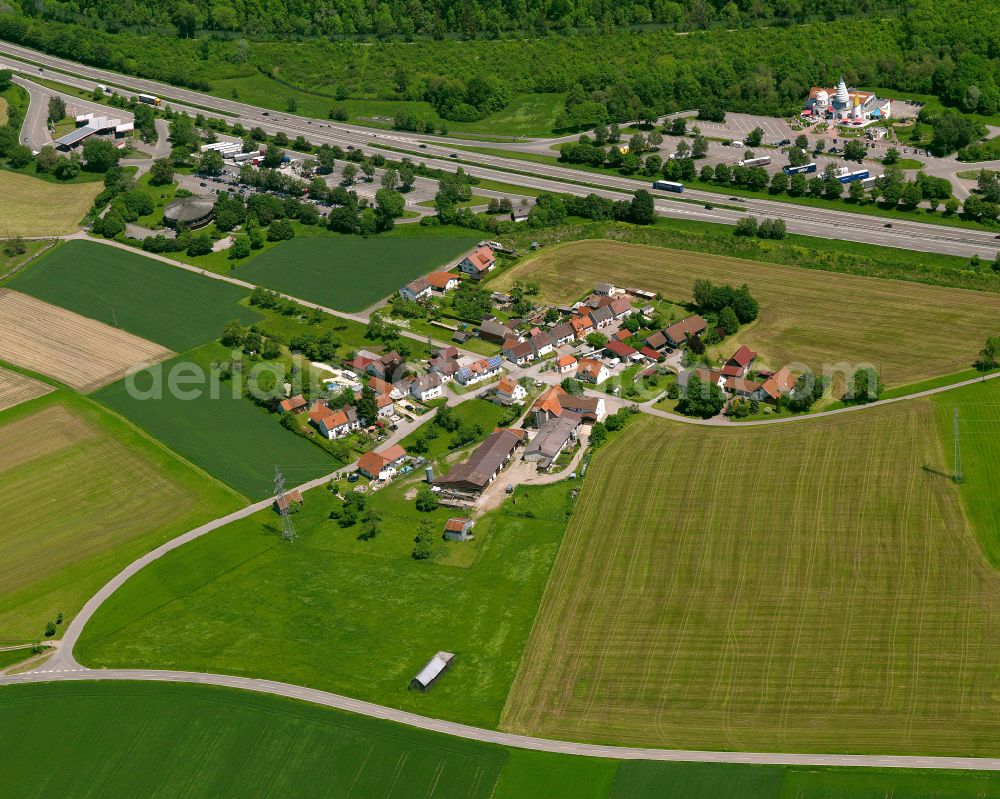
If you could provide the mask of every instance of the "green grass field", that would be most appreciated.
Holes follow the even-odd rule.
[[[8,281],[5,286],[125,330],[179,352],[204,343],[219,335],[226,321],[238,319],[247,325],[261,317],[254,310],[236,304],[249,293],[238,287],[197,275],[143,256],[93,242],[73,241],[58,247]]]
[[[1000,574],[989,566],[963,507],[961,492],[971,493],[982,506],[968,515],[976,525],[996,518],[998,497],[992,485],[996,443],[974,445],[977,479],[959,490],[950,479],[950,441],[934,435],[937,408],[927,399],[857,413],[772,428],[708,430],[646,418],[636,422],[594,459],[553,573],[502,723],[505,729],[554,737],[686,748],[997,755],[1000,730],[996,684]],[[971,425],[975,410],[995,434],[1000,415],[968,388],[948,394]],[[1000,387],[986,385],[994,404]]]
[[[557,484],[518,492],[515,505],[508,504],[477,521],[475,541],[447,546],[449,553],[429,562],[410,558],[418,523],[429,516],[439,526],[450,514],[444,510],[422,515],[398,494],[377,498],[375,506],[383,517],[378,537],[368,542],[357,541],[359,527],[342,528],[326,517],[339,500],[323,488],[306,493],[304,507],[295,517],[299,538],[293,546],[282,543],[274,532],[275,516],[270,510],[221,529],[170,554],[140,572],[100,609],[84,632],[77,655],[86,664],[170,667],[266,677],[322,688],[429,715],[495,727],[519,663],[566,522],[570,485]],[[443,649],[457,654],[451,671],[427,695],[407,690],[409,681],[435,652]]]
[[[461,423],[471,425],[478,424],[482,426],[485,432],[483,437],[493,431],[499,420],[508,410],[504,407],[487,401],[472,399],[453,406],[454,413]],[[453,451],[448,447],[453,435],[430,422],[423,425],[400,442],[404,448],[412,448],[413,441],[425,435],[428,439],[428,451],[422,454],[429,460],[435,460]],[[482,390],[480,385],[476,390]]]
[[[367,239],[357,236],[341,235],[294,239],[268,251],[235,268],[232,273],[237,277],[339,310],[356,311],[363,309],[391,294],[414,278],[448,264],[474,245],[480,239],[458,228],[434,229],[405,224],[386,234]]]
[[[6,722],[0,729],[0,782],[16,797],[97,796],[110,798],[160,795],[181,798],[243,799],[248,796],[361,797],[379,796],[394,799],[641,799],[654,796],[693,799],[911,799],[992,799],[1000,795],[995,774],[900,770],[817,769],[613,760],[548,754],[464,740],[277,697],[208,686],[135,682],[81,682],[9,687],[0,696],[0,709]]]
[[[872,364],[878,368],[887,386],[910,383],[970,368],[982,345],[984,316],[1000,314],[1000,296],[995,294],[785,266],[707,254],[607,241],[581,241],[545,249],[536,257],[522,261],[489,285],[500,291],[519,279],[539,282],[544,299],[554,302],[574,301],[602,280],[654,290],[675,301],[690,301],[694,280],[704,277],[716,283],[747,284],[761,305],[759,319],[726,341],[722,348],[725,355],[744,343],[756,350],[773,369],[792,362],[819,368],[826,364]]]
[[[60,391],[0,413],[0,605],[0,644],[40,639],[45,624],[62,611],[67,621],[99,587],[125,565],[149,549],[201,523],[239,507],[237,497],[93,403]]]
[[[218,343],[185,353],[99,390],[90,396],[128,418],[193,463],[254,500],[272,495],[274,466],[279,465],[289,486],[297,485],[336,469],[340,464],[318,447],[280,425],[276,418],[256,406],[239,391],[234,392],[233,381],[222,383],[208,372],[209,364],[226,358],[229,352]],[[179,375],[177,366],[193,365],[199,376],[193,384],[177,382],[178,391],[170,391],[170,374]],[[130,390],[133,385],[140,391],[134,397]],[[186,398],[189,389],[197,395]]]
[[[5,688],[0,699],[4,723],[0,729],[0,782],[10,797],[84,796],[129,798],[140,796],[207,797],[293,796],[298,797],[433,797],[489,798],[508,754],[503,748],[426,732],[280,698],[210,687],[138,683],[82,683]]]

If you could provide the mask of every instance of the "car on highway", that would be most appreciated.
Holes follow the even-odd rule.
[[[735,197],[736,196],[731,196],[727,198],[729,201],[742,202],[746,202],[745,198]]]
[[[450,153],[448,157],[453,158],[458,158],[458,154],[456,153]]]
[[[418,146],[422,149],[426,149],[427,148],[427,144],[426,143],[422,143]]]
[[[891,223],[885,223],[883,227],[886,228],[893,228],[893,224]]]

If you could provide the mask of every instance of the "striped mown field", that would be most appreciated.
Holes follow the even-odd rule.
[[[886,386],[902,385],[971,368],[986,335],[997,333],[984,328],[984,321],[1000,317],[1000,295],[959,289],[786,266],[708,254],[602,240],[588,240],[548,248],[500,276],[490,287],[499,291],[511,286],[515,280],[539,282],[545,300],[562,303],[575,300],[601,282],[656,291],[672,301],[691,302],[693,282],[699,278],[736,285],[747,283],[760,305],[760,318],[726,341],[722,348],[727,355],[744,343],[761,354],[773,369],[789,363],[803,363],[815,369],[825,364],[871,364],[879,368]]]
[[[1000,576],[985,559],[951,476],[951,448],[941,445],[932,401],[920,400],[854,414],[772,427],[713,431],[642,417],[596,456],[562,545],[502,721],[503,729],[558,738],[671,747],[766,751],[844,751],[997,755],[1000,741]],[[996,514],[998,494],[987,495],[989,476],[980,475],[976,496]],[[953,391],[952,403],[972,394]]]

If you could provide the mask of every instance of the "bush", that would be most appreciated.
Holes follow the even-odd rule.
[[[423,512],[432,512],[438,508],[440,503],[437,495],[428,484],[422,484],[418,490],[416,501],[416,510]]]

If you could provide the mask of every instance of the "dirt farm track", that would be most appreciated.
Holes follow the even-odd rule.
[[[0,289],[0,359],[54,378],[82,392],[88,392],[122,377],[133,369],[159,361],[171,355],[171,351],[144,339],[14,291]]]

